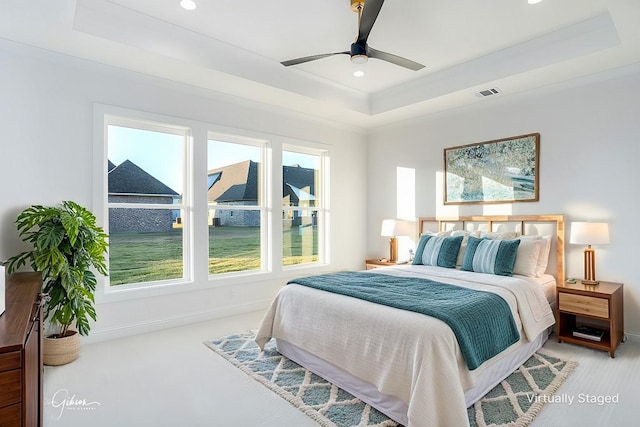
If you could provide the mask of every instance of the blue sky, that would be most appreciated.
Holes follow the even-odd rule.
[[[162,182],[180,194],[184,193],[183,186],[183,173],[182,168],[184,151],[183,146],[184,142],[182,136],[111,125],[108,128],[108,157],[116,166],[128,159]],[[254,146],[214,141],[209,141],[208,160],[208,170],[247,160],[260,161],[260,150]],[[304,167],[319,168],[317,161],[318,157],[301,153],[283,152],[283,165],[289,165],[298,164]]]

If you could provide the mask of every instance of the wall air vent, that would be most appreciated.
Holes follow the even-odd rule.
[[[486,89],[478,92],[477,91],[476,96],[482,97],[486,97],[495,95],[501,93],[499,89],[495,88],[489,88],[491,89]]]

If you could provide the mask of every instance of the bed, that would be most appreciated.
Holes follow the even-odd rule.
[[[428,286],[454,287],[462,292],[478,293],[499,300],[509,313],[496,316],[516,326],[517,337],[473,365],[469,361],[469,344],[459,340],[458,329],[440,318],[401,309],[309,286],[302,277],[282,288],[264,317],[256,336],[256,342],[261,346],[274,337],[279,352],[356,396],[405,426],[468,425],[467,408],[512,372],[544,344],[555,321],[553,310],[556,296],[555,283],[564,280],[564,217],[560,215],[498,216],[466,217],[449,220],[429,218],[418,218],[419,241],[415,263],[381,268],[365,272],[344,273],[377,281],[405,283]],[[514,239],[518,241],[512,276],[498,274],[498,258],[508,256],[505,248],[514,245]],[[493,257],[489,273],[468,260],[476,262],[485,246],[499,249],[500,257]],[[454,266],[441,267],[442,247],[459,241]],[[427,266],[435,244],[438,248],[432,264]],[[337,273],[329,278],[334,281],[342,278]],[[480,317],[479,312],[470,315]]]

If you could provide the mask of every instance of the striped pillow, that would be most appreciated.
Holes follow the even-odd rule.
[[[417,247],[413,265],[424,265],[437,266],[449,268],[454,268],[462,240],[464,236],[450,237],[439,237],[431,235],[422,235]]]
[[[512,276],[520,240],[500,240],[480,239],[470,236],[464,257],[462,266],[462,270],[507,276]]]

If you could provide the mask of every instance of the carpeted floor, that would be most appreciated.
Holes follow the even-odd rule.
[[[362,426],[392,427],[398,424],[367,404],[276,352],[273,340],[268,343],[264,352],[261,352],[253,340],[255,332],[249,331],[206,342],[205,344],[248,375],[261,383],[322,425],[343,427]],[[470,426],[528,426],[549,399],[575,367],[576,363],[563,360],[539,351],[479,401],[468,409]]]

